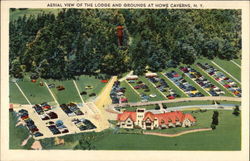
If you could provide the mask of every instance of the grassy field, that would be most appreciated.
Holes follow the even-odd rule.
[[[58,92],[57,88],[51,88],[51,90],[55,96],[57,100],[59,103],[60,104],[73,102],[77,103],[81,103],[81,100],[79,94],[78,94],[74,84],[72,80],[60,81],[50,80],[46,80],[46,81],[48,85],[54,83],[56,87],[57,86],[64,86],[65,90],[59,91]]]
[[[94,93],[97,95],[98,95],[106,84],[107,83],[102,83],[101,80],[97,79],[96,78],[83,75],[79,78],[80,79],[75,81],[80,92],[84,91],[87,92],[87,95],[82,95],[83,100],[86,101],[88,98],[89,100],[89,94]],[[91,89],[85,89],[86,85],[87,86],[89,85],[94,87]]]
[[[20,91],[14,83],[10,82],[9,85],[9,91],[10,95],[9,97],[10,99],[10,103],[27,104],[28,104],[27,100],[26,100]]]
[[[50,102],[55,101],[49,92],[49,91],[45,85],[41,86],[39,85],[40,81],[45,82],[49,85],[50,84],[55,84],[55,86],[62,85],[65,87],[65,90],[59,91],[55,88],[51,88],[51,90],[59,103],[68,103],[73,102],[80,103],[81,101],[80,97],[72,80],[60,81],[38,79],[35,84],[31,82],[29,77],[27,76],[26,76],[23,81],[19,81],[18,84],[32,104],[38,104],[44,102]],[[87,92],[87,95],[82,95],[83,100],[85,101],[89,98],[89,94],[94,93],[98,94],[103,88],[106,84],[101,82],[100,81],[100,80],[93,77],[84,76],[84,75],[79,78],[79,80],[76,80],[77,87],[78,87],[80,92],[85,91]],[[10,102],[13,103],[27,104],[27,101],[19,90],[14,83],[10,82]],[[90,85],[94,88],[86,90],[85,86]]]
[[[9,133],[9,148],[12,149],[30,149],[31,146],[34,140],[32,139],[34,138],[29,139],[28,143],[24,146],[21,146],[23,140],[24,140],[29,136],[29,132],[27,128],[23,126],[19,126],[17,127],[15,126],[17,122],[17,118],[14,112],[10,112],[9,115]]]
[[[31,9],[21,10],[17,9],[14,11],[10,11],[10,20],[15,20],[25,15],[28,17],[32,15],[36,15],[35,16],[44,12],[45,13],[54,13],[56,16],[61,9]]]
[[[141,99],[139,95],[130,87],[126,81],[122,81],[121,83],[121,87],[125,87],[126,88],[126,92],[123,94],[125,95],[129,102],[137,102],[141,101]]]
[[[145,135],[139,134],[111,134],[106,137],[99,140],[95,142],[96,149],[101,150],[139,150],[137,149],[144,150],[240,150],[240,145],[241,147],[240,141],[241,139],[240,134],[241,134],[240,130],[241,126],[240,121],[240,117],[236,117],[232,115],[232,111],[219,111],[219,124],[216,129],[212,131],[200,132],[189,134],[184,135],[177,137],[171,138],[156,136]],[[211,118],[209,112],[207,113],[201,113],[199,117],[204,120],[200,123],[202,127],[203,126],[208,126],[207,123],[210,124]]]
[[[53,99],[50,94],[45,85],[44,86],[40,86],[39,83],[41,81],[39,78],[36,83],[32,83],[28,77],[26,77],[28,76],[24,77],[23,81],[19,81],[18,84],[23,91],[24,93],[31,103],[32,104],[38,104],[44,102],[49,102],[53,101]],[[11,94],[15,91],[10,91],[10,95],[13,95]]]
[[[239,65],[241,65],[241,59],[234,59],[233,61],[237,63]]]
[[[240,81],[241,81],[241,69],[236,65],[230,61],[222,60],[221,60],[217,58],[218,59],[214,59],[214,62],[219,65],[219,66],[225,70],[233,76]]]

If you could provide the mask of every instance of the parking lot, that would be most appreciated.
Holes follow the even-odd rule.
[[[46,103],[41,104],[31,105],[24,105],[14,106],[14,110],[24,124],[28,129],[35,139],[40,139],[58,136],[62,136],[67,134],[71,134],[84,132],[97,131],[101,130],[99,125],[101,120],[96,118],[96,114],[92,112],[92,110],[84,104],[85,105],[79,104],[68,104],[75,107],[69,107],[66,113],[62,107],[52,106]]]
[[[198,62],[197,64],[188,66],[181,66],[177,68],[170,68],[161,73],[147,73],[143,76],[131,75],[125,78],[124,82],[120,82],[114,85],[111,93],[111,97],[113,101],[113,104],[117,104],[131,102],[144,102],[153,101],[168,100],[185,97],[189,97],[222,96],[230,96],[241,97],[241,89],[239,83],[235,81],[222,71],[216,68],[216,66],[210,65],[206,63],[202,64]],[[133,98],[129,96],[133,96]]]

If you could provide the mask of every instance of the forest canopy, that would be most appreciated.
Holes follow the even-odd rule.
[[[9,29],[10,41],[9,45],[10,75],[17,78],[22,78],[26,73],[31,74],[41,78],[62,80],[69,79],[73,79],[81,75],[93,75],[95,76],[104,75],[108,76],[117,75],[133,70],[136,74],[142,74],[148,70],[154,72],[158,71],[181,64],[193,64],[196,59],[204,57],[209,59],[218,58],[228,60],[238,58],[241,50],[241,14],[240,10],[187,10],[183,9],[179,10],[125,9],[64,9],[56,15],[53,13],[43,13],[36,15],[19,17],[15,20],[11,20]],[[123,42],[122,46],[118,46],[117,29],[118,25],[123,26]]]

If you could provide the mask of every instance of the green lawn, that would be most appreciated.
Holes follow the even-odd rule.
[[[23,91],[24,93],[31,103],[32,104],[39,104],[43,102],[49,102],[54,101],[48,90],[45,85],[43,86],[41,86],[39,85],[40,79],[37,80],[36,83],[32,83],[28,77],[26,75],[23,80],[24,81],[19,81],[18,84]],[[15,95],[14,93],[12,94],[12,93],[9,95]]]
[[[56,16],[61,9],[33,9],[21,10],[17,9],[14,11],[10,11],[10,20],[15,20],[25,15],[28,17],[32,15],[37,15],[43,13],[43,12],[48,13],[54,13]]]
[[[106,84],[107,83],[102,83],[100,79],[96,79],[96,78],[92,76],[93,77],[83,75],[81,76],[80,76],[79,80],[77,80],[75,81],[77,85],[80,92],[84,91],[87,92],[87,95],[82,95],[83,100],[85,101],[89,98],[89,94],[94,93],[97,95],[98,95],[103,88]],[[85,89],[86,86],[90,86],[89,85],[93,87],[92,89]]]
[[[156,136],[145,135],[139,134],[111,134],[104,138],[98,140],[94,144],[97,150],[241,150],[241,141],[240,133],[241,125],[240,121],[241,121],[240,117],[233,116],[231,111],[219,111],[219,124],[216,130],[210,131],[193,133],[180,136],[172,138]],[[201,113],[199,117],[204,120],[199,124],[202,126],[207,126],[211,119],[209,113]]]
[[[29,139],[28,143],[24,146],[21,146],[23,140],[24,140],[29,136],[29,132],[27,128],[23,126],[20,126],[16,127],[17,119],[17,118],[14,112],[10,112],[9,115],[9,148],[12,149],[30,149],[31,146],[34,140],[33,138]]]
[[[128,98],[128,102],[137,102],[141,101],[141,99],[139,95],[130,87],[126,81],[122,81],[121,83],[121,87],[125,87],[126,88],[126,92],[123,94],[127,97],[125,98]]]
[[[234,59],[233,61],[237,63],[239,65],[241,65],[241,59]]]
[[[236,65],[232,62],[231,61],[221,60],[217,58],[218,59],[214,59],[214,62],[219,65],[219,66],[225,70],[233,76],[240,81],[241,81],[241,69]]]
[[[26,100],[20,91],[14,83],[10,82],[9,85],[9,93],[10,103],[24,104],[28,104],[27,100]]]
[[[81,100],[79,94],[78,94],[75,86],[72,80],[61,81],[51,80],[46,80],[46,81],[48,85],[54,82],[55,86],[64,86],[65,90],[59,91],[58,92],[57,88],[51,88],[51,90],[59,103],[60,104],[73,102],[77,103],[81,103]]]

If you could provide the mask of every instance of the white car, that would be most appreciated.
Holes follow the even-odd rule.
[[[153,98],[157,96],[156,94],[150,94],[149,96]]]
[[[146,99],[144,99],[140,102],[148,102],[148,100]]]

